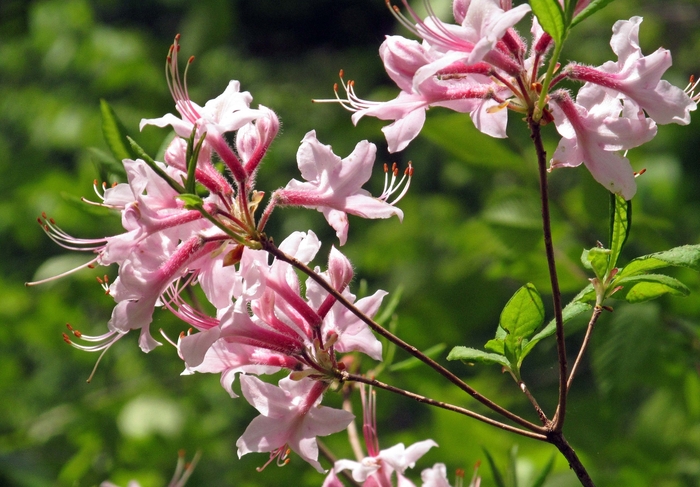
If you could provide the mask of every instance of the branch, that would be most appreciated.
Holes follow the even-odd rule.
[[[553,429],[560,432],[565,420],[567,391],[567,363],[562,311],[561,296],[557,274],[552,240],[551,221],[549,206],[546,153],[542,142],[540,125],[529,117],[528,123],[537,154],[541,201],[541,208],[545,249],[549,270],[556,327],[556,337],[559,367],[559,395],[557,409],[553,422]]]
[[[596,306],[589,322],[585,336],[577,357],[570,373],[567,383],[567,393],[570,388],[579,365],[589,343],[595,325],[603,309],[601,306]]]
[[[422,396],[388,384],[356,374],[349,373],[341,370],[340,375],[341,380],[360,382],[368,384],[415,400],[422,403],[437,407],[473,418],[490,425],[517,434],[542,441],[548,441],[547,436],[543,434],[525,430],[505,424],[474,412],[470,410]]]
[[[403,341],[365,315],[336,290],[324,279],[303,263],[279,250],[272,241],[261,235],[260,243],[262,248],[278,259],[288,263],[300,270],[311,278],[334,297],[339,302],[373,330],[410,354],[422,361],[459,388],[493,411],[529,430],[541,435],[545,433],[546,429],[532,423],[505,409],[479,393],[464,382],[454,374],[420,351],[415,347]]]
[[[573,470],[583,487],[595,487],[594,483],[575,452],[564,437],[561,431],[553,431],[548,437],[548,441],[557,447],[557,448],[567,460],[571,469]]]

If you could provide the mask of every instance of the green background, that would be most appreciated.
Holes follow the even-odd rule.
[[[138,133],[138,121],[174,111],[163,73],[164,57],[175,33],[182,33],[182,58],[197,56],[188,78],[191,97],[200,104],[218,95],[230,79],[238,79],[258,103],[277,111],[283,126],[261,169],[258,186],[268,193],[298,176],[294,156],[300,140],[309,129],[344,158],[365,137],[378,144],[378,163],[414,161],[415,177],[410,193],[401,204],[405,220],[365,221],[351,217],[349,243],[342,249],[356,266],[356,286],[365,278],[369,291],[405,289],[397,311],[399,335],[423,350],[444,342],[441,362],[452,345],[480,347],[493,336],[501,309],[515,290],[530,281],[542,292],[549,320],[551,304],[540,230],[535,161],[524,124],[511,112],[507,140],[501,142],[475,132],[468,117],[439,109],[430,110],[423,135],[401,154],[389,155],[380,129],[384,123],[370,118],[353,127],[349,114],[337,105],[311,104],[311,98],[330,98],[341,67],[362,98],[389,100],[398,92],[384,72],[376,50],[386,34],[405,34],[380,0],[258,0],[1,1],[0,6],[0,399],[0,486],[93,486],[108,478],[124,486],[133,477],[145,487],[167,484],[180,449],[203,452],[190,486],[321,485],[323,477],[295,457],[287,467],[254,471],[267,457],[253,454],[238,460],[234,443],[256,412],[241,399],[231,400],[213,375],[179,376],[183,364],[168,344],[145,356],[131,334],[108,351],[92,383],[85,383],[97,357],[66,346],[60,336],[68,322],[88,335],[104,333],[113,303],[94,280],[105,270],[87,271],[32,289],[22,283],[85,261],[86,255],[70,254],[50,242],[35,220],[44,211],[75,237],[98,237],[120,233],[120,219],[80,203],[80,196],[96,199],[91,189],[103,144],[98,99],[106,98],[140,144],[154,154],[168,131],[150,127]],[[693,290],[691,297],[627,306],[618,303],[601,318],[583,368],[573,387],[565,432],[599,486],[700,486],[700,280],[691,270],[673,273]],[[635,169],[648,169],[638,182],[631,239],[620,261],[700,240],[700,198],[699,131],[691,127],[662,126],[656,139],[628,155]],[[555,448],[378,391],[380,447],[434,438],[441,447],[431,450],[408,475],[420,486],[419,471],[439,462],[469,471],[487,447],[499,465],[505,466],[509,449],[517,443],[520,484],[545,464]],[[647,55],[660,46],[672,49],[674,64],[665,77],[681,87],[698,70],[700,2],[694,1],[617,1],[573,30],[563,58],[598,65],[614,57],[608,45],[613,22],[642,14],[641,45]],[[551,176],[555,244],[563,292],[568,299],[588,282],[579,260],[581,251],[607,239],[607,192],[582,168],[556,170]],[[449,367],[483,393],[533,421],[537,419],[511,379],[496,368],[449,363]],[[556,401],[557,380],[553,339],[545,340],[525,361],[523,378],[550,415]],[[381,379],[429,396],[481,411],[480,406],[423,367],[383,374]],[[337,241],[319,212],[285,209],[276,211],[267,230],[278,242],[291,231],[313,228],[325,244],[316,265]],[[558,457],[548,487],[578,485],[563,459]],[[159,310],[151,328],[175,337],[184,327]],[[576,353],[585,321],[570,324],[569,354]],[[352,456],[341,433],[326,440],[340,457]],[[550,155],[558,140],[553,125],[545,129]],[[367,187],[376,195],[382,186],[380,167]],[[448,2],[433,2],[444,20],[452,20]],[[482,468],[485,485],[495,485],[487,468]],[[326,403],[337,406],[340,397],[329,393]],[[113,280],[117,269],[106,269]]]

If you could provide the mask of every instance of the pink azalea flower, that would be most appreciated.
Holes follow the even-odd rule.
[[[618,56],[618,62],[609,61],[598,68],[593,68],[576,64],[569,65],[565,71],[570,78],[597,84],[610,90],[614,96],[622,96],[633,101],[648,113],[650,118],[659,124],[677,123],[684,126],[690,122],[690,111],[696,110],[696,103],[681,89],[660,78],[672,64],[670,51],[660,48],[649,56],[643,56],[639,43],[639,27],[643,19],[639,17],[633,17],[628,21],[619,21],[615,23],[610,44],[613,50]]]
[[[161,344],[150,337],[149,328],[155,307],[159,302],[160,296],[171,283],[186,273],[188,264],[202,255],[212,251],[219,244],[215,242],[204,243],[201,238],[194,236],[182,244],[168,259],[163,262],[160,253],[137,255],[120,266],[119,276],[110,287],[110,293],[117,303],[108,324],[109,329],[123,333],[133,329],[141,329],[139,343],[142,350],[146,353]]]
[[[428,469],[424,469],[421,473],[421,478],[423,482],[422,487],[451,487],[447,478],[447,474],[446,465],[439,463]]]
[[[518,59],[504,53],[508,49],[496,49],[504,37],[508,38],[512,27],[530,11],[529,5],[523,4],[513,9],[510,2],[495,0],[458,1],[453,4],[453,12],[459,25],[443,23],[429,8],[430,17],[422,21],[406,0],[402,0],[409,13],[409,18],[394,10],[395,16],[406,28],[417,36],[423,38],[433,54],[433,60],[417,71],[413,82],[415,89],[426,80],[454,64],[473,65],[485,61],[513,76],[518,76],[523,69]]]
[[[348,412],[318,405],[327,387],[326,383],[305,379],[299,380],[283,379],[279,381],[279,387],[263,382],[255,377],[245,375],[240,378],[243,395],[261,414],[253,420],[236,443],[239,457],[251,452],[271,452],[270,459],[278,459],[285,460],[288,447],[320,472],[324,471],[318,460],[317,436],[326,436],[345,429],[355,416]]]
[[[444,23],[432,15],[423,22],[411,8],[406,0],[402,0],[413,20],[418,24],[413,26],[411,19],[401,16],[397,17],[407,28],[425,40],[430,46],[443,52],[448,52],[452,51],[461,53],[458,58],[453,59],[448,64],[457,60],[461,60],[468,65],[474,64],[483,60],[510,28],[522,19],[531,9],[528,3],[504,10],[500,0],[485,0],[457,1],[453,6],[453,12],[459,25],[453,25]]]
[[[422,483],[422,487],[451,487],[447,478],[447,470],[445,465],[441,463],[437,463],[432,468],[423,470],[421,474]],[[474,474],[470,482],[468,487],[479,487],[481,483],[481,478],[477,475],[478,463],[474,470]],[[455,485],[463,486],[464,471],[458,470],[457,477],[461,477],[455,482]]]
[[[330,370],[337,365],[335,352],[361,351],[380,361],[382,351],[381,344],[364,322],[349,312],[317,284],[308,279],[306,286],[306,297],[301,297],[301,285],[294,269],[287,263],[276,259],[269,265],[267,252],[245,249],[241,260],[240,281],[235,283],[236,302],[225,309],[220,309],[216,319],[199,315],[185,303],[171,299],[166,302],[176,315],[201,331],[180,337],[177,348],[186,364],[185,373],[204,372],[222,374],[222,385],[234,397],[231,385],[237,373],[265,374],[275,372],[281,368],[292,370],[294,374],[322,376],[324,370]],[[352,268],[349,261],[339,251],[332,249],[327,272],[316,271],[351,302],[356,300],[346,289],[352,277]],[[307,264],[313,259],[321,245],[314,233],[295,232],[280,244],[280,250]],[[380,291],[360,300],[355,305],[366,314],[372,317],[377,311],[386,292]]]
[[[344,470],[351,470],[353,479],[359,482],[363,482],[365,486],[379,487],[392,485],[391,478],[392,474],[396,472],[398,485],[414,485],[403,476],[406,469],[414,467],[416,461],[421,457],[431,448],[438,445],[432,440],[427,440],[415,443],[406,449],[402,442],[386,450],[379,450],[376,425],[375,393],[370,388],[369,397],[365,393],[365,389],[361,388],[361,393],[363,409],[363,430],[368,456],[359,462],[351,460],[339,460],[335,462],[333,470],[337,473]]]
[[[361,187],[370,177],[377,147],[366,141],[359,142],[354,150],[347,158],[342,159],[333,153],[330,146],[321,144],[316,137],[315,130],[305,135],[297,154],[298,165],[305,182],[291,180],[286,187],[275,192],[275,198],[278,204],[314,208],[323,213],[329,224],[335,229],[341,245],[345,243],[349,224],[347,217],[347,212],[366,218],[388,218],[395,215],[402,219],[403,215],[402,211],[383,200],[373,197]]]
[[[550,170],[559,167],[574,167],[584,163],[595,179],[610,191],[621,195],[628,200],[634,196],[636,189],[633,170],[628,160],[618,152],[636,147],[652,139],[656,133],[656,125],[652,120],[648,119],[634,102],[627,100],[624,104],[595,85],[586,85],[579,91],[576,104],[570,98],[567,92],[562,90],[552,93],[552,108],[557,129],[562,137],[550,163]]]
[[[318,310],[319,315],[323,318],[322,330],[324,340],[328,340],[331,335],[336,336],[337,340],[334,345],[335,350],[342,353],[353,351],[359,351],[366,354],[376,360],[382,360],[382,346],[380,342],[366,324],[346,308],[340,304],[325,290],[311,278],[306,280],[306,297],[311,307]],[[344,290],[351,277],[348,273],[349,262],[340,252],[333,248],[329,260],[329,273],[319,273],[324,277],[328,276],[328,279],[335,289],[342,292],[345,297],[367,316],[372,317],[377,313],[383,299],[388,293],[380,290],[355,302],[355,296]]]
[[[340,481],[335,472],[334,469],[330,469],[330,470],[321,487],[345,487],[343,483]]]
[[[337,99],[344,107],[353,112],[352,121],[356,125],[363,116],[371,116],[384,120],[393,120],[392,124],[383,128],[390,153],[401,151],[418,135],[425,122],[427,110],[431,107],[445,107],[461,113],[469,113],[477,129],[494,137],[504,138],[508,112],[494,109],[511,94],[506,87],[492,83],[489,77],[479,73],[486,72],[480,68],[469,77],[461,76],[457,79],[441,80],[433,77],[438,70],[458,62],[451,60],[443,65],[442,60],[445,56],[429,49],[427,45],[398,36],[388,36],[380,48],[380,54],[388,74],[402,90],[394,100],[379,102],[363,100],[356,96],[353,82],[343,83],[348,99]]]
[[[140,124],[140,129],[147,125],[154,125],[159,127],[172,126],[178,136],[188,139],[196,126],[198,137],[207,132],[206,141],[221,157],[231,171],[237,182],[243,182],[250,174],[230,147],[223,136],[225,133],[237,130],[260,117],[268,115],[266,109],[256,110],[249,107],[252,100],[250,93],[240,91],[240,82],[231,80],[224,92],[216,98],[209,101],[202,107],[191,100],[185,82],[181,81],[177,60],[177,55],[180,48],[178,35],[171,47],[167,60],[166,72],[170,90],[180,117],[170,114],[154,119],[143,119]],[[189,58],[188,65],[195,59]]]
[[[210,330],[181,337],[178,341],[178,351],[181,357],[185,361],[186,367],[182,374],[189,375],[196,373],[221,373],[220,383],[233,399],[238,397],[232,388],[236,375],[241,373],[258,375],[275,373],[282,368],[292,369],[298,365],[298,361],[292,357],[278,352],[274,352],[268,349],[240,343],[231,342],[221,337],[219,327]]]
[[[336,462],[334,468],[336,472],[348,469],[352,471],[353,479],[359,482],[364,482],[373,477],[376,485],[391,485],[390,480],[391,474],[395,472],[401,478],[407,468],[415,467],[415,462],[431,448],[438,445],[432,440],[425,440],[415,443],[407,448],[401,443],[367,457],[360,462],[349,460],[340,460]]]

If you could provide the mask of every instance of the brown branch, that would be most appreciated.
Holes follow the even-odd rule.
[[[567,393],[571,386],[576,372],[589,343],[595,325],[603,309],[601,306],[595,306],[594,310],[588,325],[586,333],[577,357],[571,370],[567,383]]]
[[[543,146],[541,135],[541,128],[539,124],[528,118],[531,135],[537,154],[540,189],[544,242],[552,290],[553,304],[556,327],[556,335],[559,369],[559,393],[557,409],[553,421],[553,429],[560,432],[565,420],[567,392],[567,363],[562,311],[561,296],[557,274],[552,240],[551,221],[549,205],[546,152]]]
[[[529,390],[525,383],[521,380],[517,381],[518,385],[521,390],[526,396],[535,410],[543,425],[546,426],[550,423],[546,415],[539,405],[535,398]]]
[[[562,454],[567,460],[571,469],[572,469],[581,483],[585,487],[595,487],[595,485],[576,453],[564,437],[561,431],[552,431],[548,436],[548,442],[552,443]]]
[[[546,435],[522,429],[505,424],[461,407],[435,400],[376,380],[359,375],[342,371],[340,378],[346,381],[352,381],[365,383],[415,400],[422,403],[437,407],[473,418],[495,427],[530,438],[536,439],[542,441],[548,441]]]
[[[262,236],[260,242],[263,249],[278,259],[288,263],[300,270],[311,278],[334,297],[339,302],[373,330],[410,354],[422,361],[459,388],[493,411],[521,426],[540,435],[545,433],[546,429],[528,421],[500,406],[476,391],[454,374],[420,351],[415,347],[405,342],[375,322],[358,309],[336,290],[324,279],[303,263],[279,250],[272,241]]]

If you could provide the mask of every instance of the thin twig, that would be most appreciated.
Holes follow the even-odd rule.
[[[565,420],[567,391],[567,363],[562,311],[561,296],[557,274],[552,240],[551,223],[549,204],[546,152],[543,146],[541,135],[541,126],[528,117],[528,123],[531,131],[531,135],[537,154],[540,189],[544,242],[552,290],[553,304],[556,327],[556,335],[559,369],[559,393],[557,409],[553,421],[553,429],[560,432]]]
[[[589,343],[593,330],[598,319],[603,310],[602,306],[596,306],[589,322],[586,333],[577,357],[571,370],[567,383],[567,393],[571,386],[576,372]]]
[[[375,322],[358,309],[343,296],[339,293],[324,279],[307,266],[293,257],[286,254],[277,248],[273,242],[263,236],[260,240],[262,248],[277,258],[292,265],[310,277],[334,297],[346,308],[376,332],[423,362],[432,368],[459,388],[490,409],[521,426],[540,435],[545,433],[546,429],[528,421],[500,406],[476,391],[454,374],[420,351],[415,347],[405,342]]]
[[[547,441],[547,437],[545,434],[537,433],[508,425],[484,416],[464,408],[432,399],[373,379],[365,377],[361,375],[348,373],[343,371],[341,374],[342,379],[348,381],[362,382],[415,400],[419,402],[465,415],[501,429],[527,437],[543,441]]]
[[[543,425],[547,426],[550,422],[546,415],[539,405],[535,398],[529,390],[526,384],[522,380],[518,380],[517,383],[522,392],[525,394],[528,399],[538,415]]]

